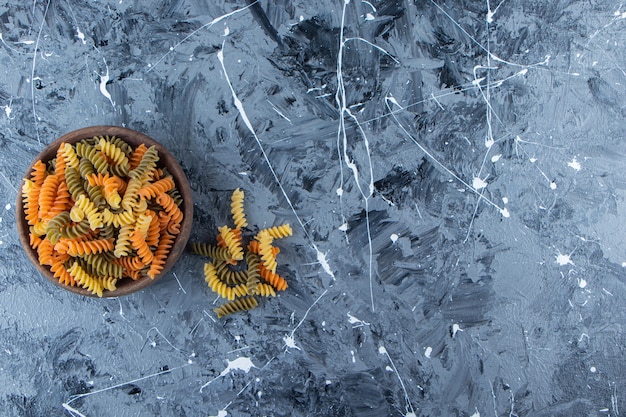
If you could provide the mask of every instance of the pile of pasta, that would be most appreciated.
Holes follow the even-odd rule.
[[[234,229],[226,225],[218,228],[217,240],[216,244],[192,242],[188,245],[193,252],[213,259],[204,265],[204,277],[210,289],[228,301],[214,309],[219,318],[233,313],[252,309],[258,306],[257,296],[272,297],[276,295],[276,291],[284,291],[288,286],[286,280],[276,272],[277,264],[276,257],[280,250],[277,246],[273,245],[274,240],[293,235],[289,223],[261,230],[251,239],[244,235],[244,230],[248,225],[244,210],[244,192],[238,188],[233,193],[231,199],[231,212],[234,225]]]
[[[134,280],[147,276],[153,279],[161,272],[181,226],[183,215],[179,207],[182,203],[182,198],[170,173],[164,168],[158,168],[159,155],[156,147],[142,144],[134,148],[120,138],[107,136],[85,139],[73,145],[68,143],[61,144],[54,158],[46,163],[40,160],[35,163],[30,177],[24,180],[22,194],[25,217],[29,225],[31,247],[36,251],[41,265],[46,265],[62,285],[80,286],[101,297],[105,290],[113,291],[121,279],[128,278]]]

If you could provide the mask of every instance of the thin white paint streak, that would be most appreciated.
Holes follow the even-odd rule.
[[[175,272],[173,272],[173,274],[178,284],[180,289],[181,289],[184,294],[187,294]]]
[[[344,39],[344,43],[350,41],[360,41],[365,43],[369,45],[383,53],[392,59],[396,64],[400,64],[400,61],[399,61],[387,51],[381,47],[365,39],[358,37],[349,37]]]
[[[389,103],[391,103],[399,106],[398,102],[392,96],[387,96],[385,99],[387,107],[391,115],[401,129],[422,152],[433,162],[469,190],[476,194],[479,198],[483,200],[493,207],[499,210],[503,214],[508,212],[497,204],[488,198],[457,175],[448,168],[436,158],[410,133],[408,131],[396,116],[394,112],[391,109]]]
[[[175,45],[170,47],[167,53],[166,53],[153,64],[149,64],[146,72],[150,72],[154,68],[161,62],[171,53],[190,38],[197,33],[202,30],[211,27],[217,23],[229,17],[246,10],[251,7],[259,1],[257,0],[248,5],[239,9],[233,11],[225,14],[216,18],[195,30],[185,37]]]
[[[44,11],[41,24],[39,28],[37,38],[36,38],[33,56],[31,72],[31,91],[32,111],[34,122],[36,136],[39,144],[41,144],[38,125],[38,117],[36,112],[35,99],[35,89],[34,84],[36,63],[37,53],[38,55],[39,44],[44,25],[51,0],[48,0]],[[33,13],[35,5],[33,2]]]
[[[399,381],[404,394],[405,400],[405,409],[407,413],[406,416],[410,416],[411,415],[415,416],[416,415],[407,392],[405,385],[391,357],[385,347],[381,345],[379,348],[379,354],[385,354],[390,363]]]
[[[373,169],[369,145],[369,141],[366,134],[358,120],[347,107],[347,103],[345,87],[343,76],[343,52],[346,41],[344,37],[346,9],[351,0],[344,0],[340,30],[339,49],[337,59],[337,90],[335,96],[335,101],[340,109],[339,124],[337,134],[337,139],[339,159],[343,161],[352,172],[355,183],[364,201],[365,220],[368,240],[368,269],[371,309],[375,311],[373,291],[373,248],[369,216],[369,199],[373,194],[374,189],[373,176]],[[355,123],[362,138],[368,160],[369,174],[368,195],[363,191],[359,177],[359,171],[357,165],[353,162],[348,154],[348,141],[345,120],[346,114]],[[343,187],[343,172],[341,169],[341,184]],[[343,146],[343,152],[341,152],[340,142]]]
[[[325,272],[335,280],[335,277],[325,255],[320,251],[307,230],[302,220],[298,215],[292,202],[289,198],[284,187],[275,171],[263,146],[247,115],[242,103],[238,97],[231,82],[224,63],[224,57],[223,53],[225,45],[223,41],[222,48],[217,52],[217,57],[221,65],[225,78],[230,90],[235,106],[238,110],[243,121],[246,126],[255,139],[258,146],[269,169],[294,215],[310,242],[317,255],[317,258]]]
[[[311,310],[321,299],[328,291],[328,289],[326,289],[312,304],[306,311],[304,315],[300,321],[291,332],[291,338],[295,334],[296,330],[300,327],[308,315]]]
[[[132,384],[149,379],[155,377],[170,373],[177,370],[182,369],[190,365],[190,362],[177,367],[161,371],[151,374],[135,379],[97,390],[86,393],[73,395],[70,398],[66,403],[63,403],[63,406],[68,405],[77,400],[85,397],[116,389],[122,387],[126,385]]]

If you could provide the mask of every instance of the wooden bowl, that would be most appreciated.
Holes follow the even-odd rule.
[[[56,157],[57,150],[62,143],[74,144],[84,139],[102,136],[115,136],[122,139],[134,148],[143,143],[148,147],[155,145],[159,155],[158,167],[167,169],[173,177],[177,188],[183,199],[180,209],[184,216],[181,224],[180,233],[177,235],[168,257],[161,272],[153,279],[146,275],[136,280],[125,278],[119,280],[114,291],[104,290],[103,297],[116,297],[129,294],[145,288],[152,284],[166,273],[175,263],[184,251],[191,232],[193,213],[192,193],[186,176],[175,158],[160,144],[146,135],[130,129],[114,126],[92,126],[70,132],[58,138],[39,153],[30,165],[23,178],[29,178],[35,163],[40,160],[45,163]],[[92,292],[79,286],[71,286],[60,283],[53,275],[48,266],[40,264],[37,252],[31,248],[29,241],[30,229],[25,217],[20,185],[16,206],[16,223],[21,243],[29,258],[35,266],[49,281],[62,288],[73,293],[86,296],[95,296]]]

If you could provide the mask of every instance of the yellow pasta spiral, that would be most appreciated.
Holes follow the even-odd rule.
[[[91,229],[94,230],[103,227],[102,213],[100,213],[95,205],[83,194],[76,200],[75,205],[77,207],[83,212],[89,223]]]
[[[276,239],[280,239],[285,237],[292,236],[293,232],[290,225],[286,223],[286,224],[265,229],[265,230],[272,238]]]
[[[243,205],[244,201],[244,192],[238,188],[233,192],[231,199],[231,212],[234,223],[236,228],[243,228],[247,226],[247,222],[245,214]]]
[[[101,280],[93,276],[88,273],[79,265],[76,260],[72,265],[67,271],[71,276],[79,285],[100,297],[103,295],[104,286]]]
[[[222,227],[218,228],[220,235],[224,241],[230,252],[233,259],[236,260],[242,260],[244,257],[242,245],[240,240],[236,238],[234,233],[232,229],[227,226]]]

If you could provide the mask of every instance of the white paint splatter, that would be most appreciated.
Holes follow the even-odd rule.
[[[430,358],[432,353],[433,348],[429,346],[429,347],[426,348],[424,354],[427,358]]]
[[[338,196],[342,196],[344,191],[342,188],[337,188],[336,192]]]
[[[5,206],[5,210],[10,210],[11,208],[11,204],[9,203],[8,202]]]
[[[397,234],[393,233],[392,235],[391,233],[390,240],[394,243],[396,243],[399,237]]]
[[[571,265],[575,265],[571,259],[569,254],[561,254],[559,251],[555,257],[556,261],[556,263],[560,266]]]
[[[454,323],[452,327],[452,337],[455,337],[456,333],[460,331],[463,332],[463,330],[461,329],[459,324],[455,323]]]
[[[500,209],[500,212],[503,217],[508,218],[510,217],[510,214],[507,208],[504,208]]]
[[[581,278],[578,281],[578,286],[581,288],[585,288],[587,285],[587,281],[585,279]]]
[[[507,198],[506,196],[502,198],[502,200],[504,204],[508,204],[509,201],[508,196]]]
[[[301,350],[301,348],[296,345],[294,337],[292,335],[288,335],[284,337],[283,336],[283,341],[288,348]]]
[[[472,182],[473,188],[477,190],[487,187],[488,183],[478,177],[474,177]]]
[[[492,162],[494,163],[500,160],[502,156],[501,154],[497,154],[497,155],[492,156],[491,161]]]
[[[352,349],[350,352],[351,353],[351,357],[352,363],[356,363],[356,361],[355,357],[354,352]]]
[[[537,160],[538,159],[534,157],[530,157],[532,158],[529,158],[529,160],[531,163],[535,163]]]
[[[491,148],[494,144],[495,142],[493,138],[492,137],[488,137],[485,141],[485,145],[487,148]]]
[[[221,372],[219,376],[211,380],[206,383],[200,388],[200,393],[206,387],[219,378],[227,375],[231,372],[236,370],[240,370],[248,373],[251,368],[257,368],[252,362],[249,357],[240,357],[232,361],[227,360],[228,364],[226,368]]]
[[[229,35],[230,34],[230,30],[228,26],[227,25],[224,29],[224,35],[222,36],[226,36],[225,37]]]
[[[316,248],[315,249],[317,253],[317,259],[326,273],[330,276],[331,276],[333,280],[335,280],[335,276],[326,258],[326,255],[320,251]]]
[[[581,165],[577,160],[575,156],[572,161],[568,162],[568,166],[577,171],[580,171],[581,169]]]
[[[354,325],[355,323],[357,326],[370,325],[370,323],[363,321],[352,315],[351,315],[349,311],[347,314],[349,323]]]
[[[12,108],[10,106],[6,105],[4,106],[3,107],[5,111],[5,115],[6,113],[7,118],[11,119]]]
[[[590,368],[590,372],[594,373],[597,372],[597,368],[595,366],[591,366]]]
[[[100,75],[100,84],[99,89],[102,95],[104,95],[110,102],[113,107],[115,107],[115,103],[112,99],[111,94],[107,91],[106,86],[106,85],[109,80],[109,70],[107,65],[106,67],[106,72],[104,75]],[[106,66],[106,61],[105,64]]]
[[[338,230],[344,232],[346,232],[348,229],[348,225],[347,223],[343,223],[343,224],[339,226]]]
[[[232,361],[227,360],[228,364],[227,368],[223,370],[220,374],[220,376],[224,376],[233,371],[237,370],[241,370],[247,373],[252,369],[250,368],[256,368],[249,357],[240,357]]]
[[[556,182],[552,181],[550,184],[550,189],[554,190],[558,187],[557,186]]]
[[[621,266],[625,268],[626,268],[626,261],[624,262],[622,262]]]
[[[365,20],[368,21],[374,20],[375,18],[371,13],[367,13],[365,17]]]
[[[387,354],[387,351],[385,347],[381,345],[379,348],[379,354]]]
[[[77,36],[81,41],[84,44],[86,44],[86,41],[84,33],[81,31],[79,27],[76,27]]]
[[[469,417],[480,417],[480,414],[478,410],[477,410]]]
[[[218,415],[212,416],[208,416],[211,417],[226,417],[228,414],[226,410],[219,410],[217,414]]]

